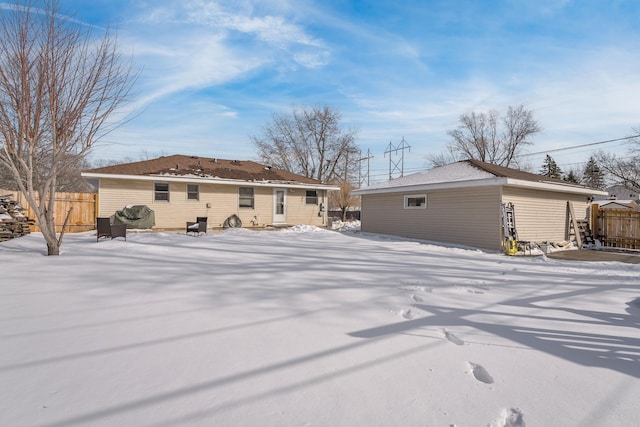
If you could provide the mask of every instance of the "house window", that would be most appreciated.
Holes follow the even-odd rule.
[[[167,183],[154,183],[154,201],[169,201],[169,184]]]
[[[195,184],[187,184],[187,200],[199,200],[199,185]]]
[[[306,204],[309,205],[317,205],[318,203],[318,197],[317,190],[306,190]]]
[[[405,195],[404,198],[404,209],[426,209],[427,201],[427,195]]]
[[[254,208],[254,188],[250,187],[239,187],[239,208]]]

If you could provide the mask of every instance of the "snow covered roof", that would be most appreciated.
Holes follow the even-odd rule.
[[[551,191],[559,191],[594,195],[607,193],[557,179],[491,164],[475,160],[464,160],[402,177],[354,191],[355,195],[416,191],[459,188],[482,186],[515,186],[544,189]]]
[[[82,176],[86,178],[152,179],[156,181],[160,178],[170,181],[192,182],[205,181],[214,181],[221,184],[238,184],[238,182],[250,182],[254,185],[315,188],[320,188],[334,190],[339,188],[334,186],[324,185],[319,181],[252,161],[227,160],[223,159],[180,155],[171,155],[148,160],[104,167],[83,171]]]
[[[609,208],[632,209],[636,210],[640,208],[639,204],[632,200],[601,200],[593,202],[601,207]]]
[[[629,184],[629,185],[616,184],[606,188],[610,196],[618,197],[619,198],[630,199],[634,200],[638,198],[638,194],[640,193],[640,189],[636,188]]]

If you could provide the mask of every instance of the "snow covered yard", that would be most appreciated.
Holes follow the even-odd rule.
[[[65,235],[61,257],[48,257],[42,236],[34,234],[0,244],[2,279],[0,287],[0,426],[437,426],[636,426],[640,417],[640,264],[587,263],[515,257],[372,235],[298,227],[277,232],[228,231],[199,237],[165,233],[129,234],[127,241],[96,241],[92,233]]]

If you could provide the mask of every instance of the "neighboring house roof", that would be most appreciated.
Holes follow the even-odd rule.
[[[551,191],[568,192],[589,195],[606,195],[606,192],[592,189],[565,181],[557,179],[491,164],[475,160],[464,160],[402,177],[354,191],[353,195],[359,195],[400,192],[460,188],[483,186],[500,186],[504,185],[537,189]]]
[[[339,189],[334,186],[324,185],[320,181],[254,162],[245,160],[240,161],[180,155],[171,155],[148,160],[104,167],[87,170],[82,172],[82,176],[88,178],[150,179],[155,180],[162,179],[174,181],[194,182],[203,181],[237,185],[240,182],[250,182],[255,185],[301,186],[307,188]]]
[[[606,189],[610,196],[627,199],[637,199],[640,192],[638,189],[633,189],[633,187],[618,184],[611,186]]]

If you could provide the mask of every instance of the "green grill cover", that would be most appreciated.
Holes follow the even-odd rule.
[[[112,224],[125,224],[127,229],[151,229],[155,224],[155,212],[145,205],[130,205],[115,213],[112,218]]]

